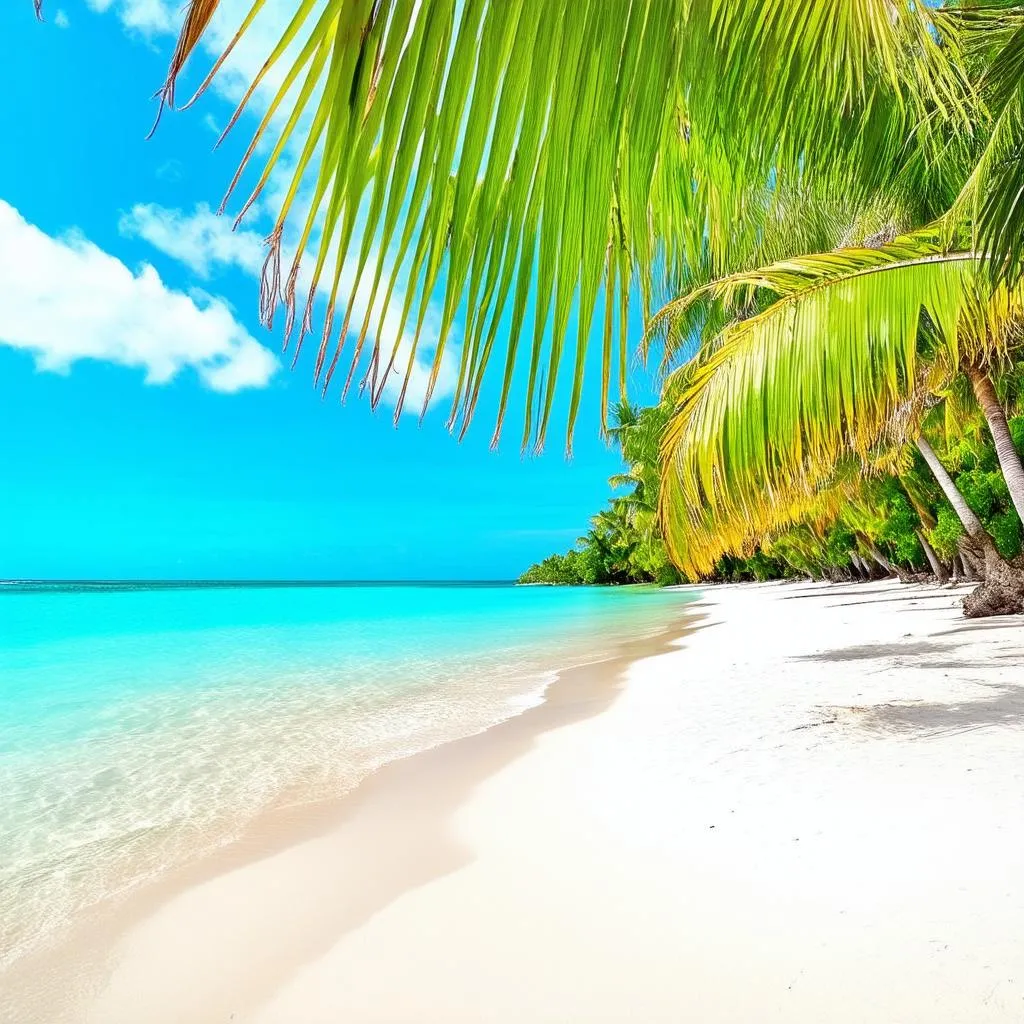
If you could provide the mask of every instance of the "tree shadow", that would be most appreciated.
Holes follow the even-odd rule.
[[[976,633],[1000,630],[1020,630],[1024,625],[1024,616],[1006,615],[980,619],[965,620],[962,624],[934,635],[942,636],[966,633]]]
[[[958,592],[942,589],[929,592],[924,592],[912,594],[907,592],[892,594],[891,592],[882,596],[856,601],[842,601],[830,606],[840,608],[862,605],[875,604],[899,604],[902,610],[919,608],[921,602],[928,601],[948,602],[957,596]]]
[[[922,738],[960,734],[979,729],[998,726],[1019,728],[1024,722],[1024,687],[1006,684],[983,684],[990,693],[980,699],[942,702],[889,703],[863,707],[840,707],[828,709],[834,716],[833,721],[857,725],[864,730],[879,735],[914,736]]]
[[[940,645],[925,641],[907,643],[888,643],[868,645],[861,645],[834,649],[815,654],[800,656],[792,659],[798,661],[829,663],[873,660],[882,658],[930,654],[945,654],[954,649],[955,645]]]
[[[1007,632],[1005,637],[992,636],[993,631],[1019,629],[1021,621],[1013,616],[999,619],[966,623],[936,636],[968,635],[941,642],[926,640],[853,646],[803,656],[794,660],[820,663],[865,662],[886,659],[899,659],[900,667],[952,674],[973,685],[981,696],[943,701],[913,701],[885,703],[867,706],[833,706],[822,709],[822,724],[849,724],[873,734],[925,737],[954,734],[994,726],[1018,727],[1024,723],[1024,684],[984,681],[975,674],[993,670],[1005,674],[1011,669],[1011,663],[1024,663],[1024,649],[1006,646],[1020,635]],[[970,659],[957,657],[958,649],[969,643],[973,633],[984,633],[987,638],[985,652]]]

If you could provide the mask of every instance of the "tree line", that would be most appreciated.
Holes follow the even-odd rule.
[[[553,554],[526,569],[518,582],[565,585],[761,581],[784,579],[847,582],[896,577],[906,581],[960,582],[981,581],[978,565],[960,554],[966,529],[920,453],[913,453],[901,473],[883,473],[864,480],[857,494],[832,511],[778,531],[748,555],[722,554],[709,572],[687,575],[673,566],[664,543],[657,514],[661,476],[659,445],[664,427],[672,413],[671,405],[637,409],[624,402],[615,412],[613,433],[628,467],[626,472],[610,478],[613,489],[629,488],[628,493],[615,495],[568,552]],[[942,463],[951,467],[951,479],[1006,561],[1020,562],[1024,530],[1007,488],[993,442],[980,416],[964,417],[939,447]],[[1007,422],[1018,453],[1024,453],[1024,415],[1015,415]],[[1013,389],[1015,409],[1018,380],[1024,381],[1024,367],[1019,367],[1001,383]]]

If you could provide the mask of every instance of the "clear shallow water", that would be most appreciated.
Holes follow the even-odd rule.
[[[148,587],[85,588],[44,585],[0,586],[0,966],[53,939],[83,909],[131,889],[148,878],[233,840],[261,811],[343,793],[385,762],[488,727],[536,701],[556,669],[609,654],[621,641],[659,632],[681,619],[688,595],[645,588],[575,589],[497,585],[411,585]]]

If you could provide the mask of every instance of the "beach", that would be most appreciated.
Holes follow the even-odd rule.
[[[708,2],[383,0],[322,3],[20,0],[0,5],[11,158],[0,163],[0,403],[6,411],[0,544],[0,1024],[1024,1024],[1024,0],[712,0]]]
[[[685,636],[647,639],[645,648],[555,682],[546,703],[484,733],[394,763],[314,823],[290,819],[204,877],[167,894],[112,940],[108,972],[80,1018],[97,1022],[244,1021],[271,1024],[300,1021],[698,1021],[1010,1022],[1024,1015],[1024,771],[1020,764],[1020,622],[1014,618],[966,622],[957,604],[965,591],[888,582],[858,585],[774,584],[707,588]]]
[[[521,712],[554,707],[553,680],[570,680],[567,670],[617,657],[625,649],[679,633],[693,594],[649,588],[530,588],[497,583],[129,583],[8,585],[0,600],[0,1021],[80,1020],[116,959],[119,936],[169,898],[211,877],[332,830],[386,773],[385,765],[423,767],[412,755],[486,733],[487,752],[498,751],[502,734],[488,731],[502,722],[532,723]],[[473,774],[457,771],[448,811],[462,802]],[[380,875],[381,856],[370,849],[357,877],[369,881]],[[611,687],[595,690],[606,704]],[[303,943],[316,932],[303,925]]]

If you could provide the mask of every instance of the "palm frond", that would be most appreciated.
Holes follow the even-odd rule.
[[[687,505],[677,474],[666,472],[663,478],[658,515],[665,544],[673,563],[694,579],[704,578],[711,574],[719,560],[726,555],[744,558],[795,525],[806,524],[823,527],[838,518],[850,498],[862,484],[858,467],[852,460],[846,460],[831,476],[813,484],[805,480],[796,481],[792,486],[752,495],[741,503],[724,508],[696,509]]]
[[[1016,325],[1024,309],[1022,293],[1001,287],[992,294],[979,258],[973,253],[947,253],[922,238],[907,238],[876,250],[847,250],[796,259],[721,283],[724,292],[739,288],[765,289],[776,300],[760,313],[727,327],[714,351],[688,371],[689,383],[665,432],[663,452],[663,530],[671,545],[688,528],[701,532],[701,550],[742,548],[742,531],[763,532],[777,515],[785,521],[834,476],[836,464],[848,456],[869,463],[879,445],[898,447],[917,432],[929,405],[924,399],[958,370],[961,359],[998,358],[1016,338]]]
[[[631,472],[614,474],[609,478],[609,484],[614,490],[622,487],[635,487],[638,481],[637,477]]]
[[[164,84],[157,93],[159,104],[154,130],[166,105],[174,109],[176,83],[190,57],[209,26],[221,0],[189,0],[185,10],[184,22],[168,70]],[[229,53],[244,30],[262,7],[265,0],[258,0],[227,51]],[[43,0],[36,0],[38,7]]]
[[[1024,276],[1024,104],[1024,4],[995,3],[959,11],[956,15],[963,27],[968,52],[983,53],[982,95],[994,118],[985,147],[954,205],[950,217],[969,217],[975,229],[975,249],[984,253],[994,281],[1014,284]]]
[[[960,120],[968,94],[941,9],[886,0],[750,0],[463,0],[293,0],[294,14],[231,122],[276,68],[279,78],[229,195],[257,152],[269,154],[241,211],[247,210],[285,160],[292,166],[269,240],[260,311],[268,325],[284,302],[286,344],[319,334],[313,375],[325,390],[333,383],[349,333],[353,341],[345,391],[373,334],[366,388],[376,402],[392,369],[409,381],[431,301],[441,306],[427,402],[449,351],[456,316],[466,311],[449,424],[473,417],[487,367],[506,340],[495,437],[501,429],[513,384],[526,374],[524,443],[544,444],[559,383],[569,374],[568,434],[579,412],[590,335],[601,292],[605,292],[600,391],[604,423],[613,375],[624,387],[630,294],[636,284],[647,310],[660,282],[679,281],[690,256],[704,245],[721,254],[755,191],[773,180],[829,180],[857,193],[886,180],[916,125]],[[217,0],[192,0],[159,99],[173,106],[177,81],[218,7]],[[382,337],[383,313],[402,280],[406,295],[395,336]],[[351,321],[357,287],[369,280],[370,300],[359,323]],[[255,0],[234,38],[247,34],[265,3]],[[314,331],[314,303],[321,292],[327,296],[322,326]],[[297,254],[287,270],[280,265],[285,244]],[[300,273],[308,248],[312,271]]]

